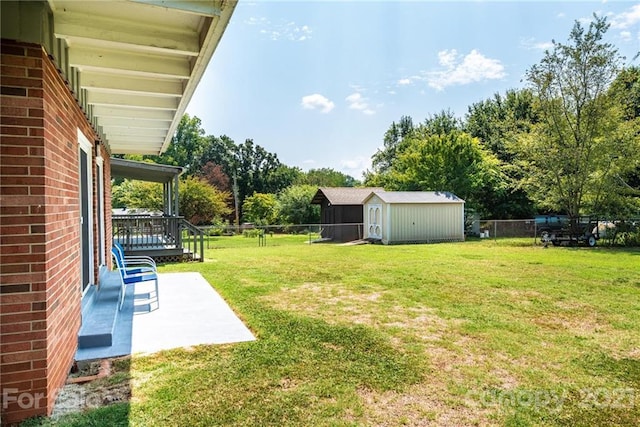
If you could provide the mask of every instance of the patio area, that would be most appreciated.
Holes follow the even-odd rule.
[[[79,339],[79,347],[76,354],[76,361],[106,358],[139,353],[146,354],[174,348],[195,346],[205,344],[224,344],[256,340],[253,335],[224,300],[199,273],[171,273],[159,274],[159,294],[156,298],[153,282],[141,283],[126,288],[127,292],[122,310],[117,311],[120,282],[117,272],[107,272],[102,280],[100,289],[97,293],[91,309],[86,311]],[[91,343],[92,339],[86,337],[87,330],[107,329],[104,334],[111,345],[91,346],[101,343],[99,339]],[[81,344],[84,337],[85,345]]]

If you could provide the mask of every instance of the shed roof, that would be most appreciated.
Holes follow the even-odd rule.
[[[183,167],[143,162],[116,158],[111,158],[111,175],[115,177],[121,177],[136,180],[165,183],[170,182],[176,177],[180,175],[183,171]]]
[[[311,204],[321,204],[325,197],[332,205],[362,205],[365,198],[374,191],[383,191],[383,188],[373,187],[365,188],[343,187],[320,187],[312,200]]]
[[[414,203],[418,204],[451,203],[464,203],[464,200],[463,200],[454,194],[449,192],[431,191],[373,191],[364,199],[364,203],[374,195],[376,195],[386,203]]]

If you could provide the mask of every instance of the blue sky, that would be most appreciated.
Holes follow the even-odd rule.
[[[207,135],[227,135],[239,143],[249,138],[271,152],[275,152],[283,163],[304,169],[331,167],[361,180],[363,170],[370,168],[370,158],[382,144],[384,132],[403,115],[410,115],[416,123],[446,108],[462,118],[470,105],[511,88],[523,88],[525,71],[540,60],[553,39],[565,43],[575,20],[579,20],[587,25],[593,14],[607,15],[611,26],[607,37],[627,59],[626,64],[640,65],[633,57],[640,49],[640,2],[601,2],[510,2],[488,1],[449,2],[341,1],[241,1],[238,6],[186,112],[200,118]]]

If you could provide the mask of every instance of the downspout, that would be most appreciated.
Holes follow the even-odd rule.
[[[174,195],[173,193],[174,199],[174,207],[173,216],[179,216],[179,191],[178,187],[179,185],[179,175],[175,175],[174,178]]]

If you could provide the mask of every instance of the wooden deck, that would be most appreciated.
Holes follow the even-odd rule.
[[[120,243],[124,249],[126,255],[143,255],[150,256],[156,259],[171,261],[193,260],[202,261],[204,256],[203,243],[203,234],[201,230],[189,223],[182,217],[140,215],[130,216],[113,216],[113,240]]]

